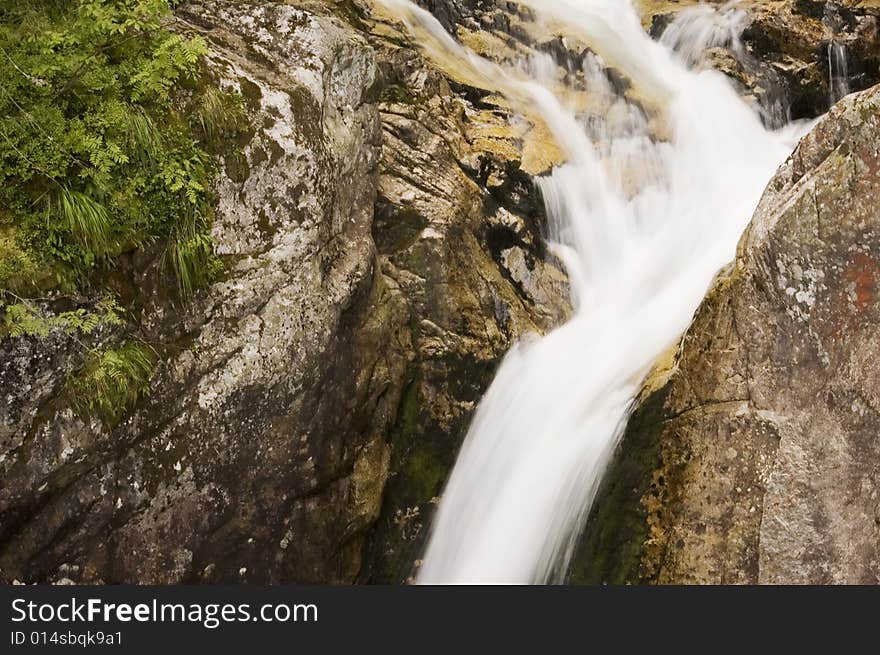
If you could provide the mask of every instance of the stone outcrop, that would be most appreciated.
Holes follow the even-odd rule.
[[[781,91],[787,102],[791,118],[815,117],[825,111],[846,91],[860,91],[880,82],[880,7],[877,3],[848,0],[825,2],[814,0],[792,0],[787,2],[767,3],[756,2],[750,9],[750,22],[742,36],[752,56],[763,64],[765,80],[774,74],[781,83]]]
[[[382,514],[369,543],[361,581],[400,582],[407,578],[423,544],[431,514],[453,463],[473,411],[493,376],[498,361],[521,335],[532,332],[542,333],[564,321],[569,310],[567,280],[559,263],[547,252],[542,236],[544,206],[521,161],[522,139],[509,125],[509,112],[454,82],[426,63],[416,51],[390,39],[373,36],[386,84],[379,105],[383,131],[382,161],[374,231],[382,273],[408,302],[408,366],[404,394],[390,437],[392,452],[391,473]]]
[[[131,282],[139,291],[141,319],[135,333],[163,355],[146,400],[117,427],[82,418],[72,410],[62,390],[77,350],[71,343],[24,338],[3,340],[2,381],[7,407],[3,421],[2,542],[0,560],[3,578],[30,581],[65,579],[84,582],[281,581],[347,581],[358,572],[359,537],[377,516],[389,457],[384,431],[392,419],[402,386],[403,356],[389,347],[403,324],[403,311],[381,279],[371,235],[381,132],[376,105],[378,70],[371,48],[341,22],[288,7],[215,2],[183,7],[181,17],[192,20],[211,43],[210,69],[221,85],[244,95],[250,129],[221,161],[213,239],[227,270],[222,279],[184,308],[168,301],[154,261],[135,268]]]
[[[880,120],[880,87],[844,99],[805,139],[772,180],[743,239],[734,267],[721,277],[701,307],[681,345],[676,369],[665,387],[644,398],[629,427],[589,523],[574,579],[582,581],[685,583],[880,583],[880,358],[880,286],[880,151],[876,142]]]
[[[790,120],[819,117],[847,92],[867,89],[880,81],[880,2],[861,0],[743,0],[734,7],[743,17],[737,40],[708,48],[705,54],[706,63],[730,76],[744,94],[764,109],[768,123],[779,126]],[[520,5],[502,0],[421,0],[420,4],[431,11],[444,26],[478,51],[499,54],[523,53],[535,41],[540,49],[553,52],[560,61],[579,62],[584,46],[562,40],[556,35],[527,29],[520,17],[530,11]],[[646,28],[658,39],[680,12],[701,3],[696,0],[634,0]],[[728,0],[708,0],[708,4],[730,8]]]

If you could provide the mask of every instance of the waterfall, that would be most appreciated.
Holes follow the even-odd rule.
[[[532,29],[557,32],[590,48],[578,74],[553,78],[544,66],[507,66],[486,60],[458,44],[431,15],[406,0],[379,0],[413,31],[429,57],[481,87],[502,92],[520,112],[545,123],[565,155],[565,163],[537,180],[545,200],[552,246],[568,270],[575,313],[569,322],[541,338],[524,339],[510,350],[478,408],[440,502],[417,581],[421,583],[537,583],[562,581],[604,471],[620,438],[641,383],[657,358],[681,337],[717,271],[733,258],[736,245],[768,180],[793,147],[794,131],[769,132],[720,72],[693,69],[699,49],[724,37],[738,19],[703,7],[700,16],[720,27],[721,32],[678,25],[675,46],[650,40],[629,0],[518,0],[534,18]],[[570,108],[576,78],[591,99],[588,110]],[[631,81],[631,90],[622,95],[609,80],[609,67]]]
[[[828,44],[829,93],[830,97],[830,102],[832,105],[850,93],[849,78],[847,59],[847,53],[845,45],[836,42],[832,39]]]
[[[734,3],[727,3],[730,5],[720,11],[716,8],[705,4],[699,4],[680,10],[675,19],[664,31],[660,38],[661,43],[675,50],[689,67],[694,67],[702,63],[709,48],[720,47],[728,48],[739,60],[746,57],[746,50],[740,38],[748,20],[748,13],[736,8]]]

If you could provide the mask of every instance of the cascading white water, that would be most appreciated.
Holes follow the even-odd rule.
[[[737,9],[734,1],[720,11],[716,7],[700,4],[681,10],[676,18],[663,32],[660,38],[661,43],[673,49],[679,54],[685,65],[692,67],[701,64],[706,53],[711,47],[726,47],[740,58],[745,57],[745,50],[740,38],[748,20],[748,15],[745,11]]]
[[[564,576],[581,527],[628,416],[631,404],[653,362],[683,334],[716,272],[733,257],[736,244],[768,180],[793,147],[791,133],[770,133],[719,72],[695,69],[694,44],[681,41],[706,30],[681,29],[674,43],[660,44],[647,37],[629,0],[519,0],[547,27],[584,42],[591,50],[582,72],[595,109],[589,116],[576,116],[555,93],[560,81],[529,77],[504,69],[459,46],[428,13],[403,0],[380,0],[419,34],[429,55],[457,65],[475,83],[503,91],[522,112],[540,115],[566,156],[566,163],[538,180],[546,203],[552,241],[569,274],[575,311],[572,320],[544,337],[521,341],[509,352],[478,409],[441,500],[418,578],[418,583],[525,583],[559,581]],[[614,92],[603,68],[614,67],[631,81],[640,104]],[[709,20],[717,14],[701,9]],[[673,45],[687,54],[674,55]]]
[[[832,105],[850,93],[849,79],[846,47],[842,44],[831,40],[828,45],[829,90],[830,101]]]

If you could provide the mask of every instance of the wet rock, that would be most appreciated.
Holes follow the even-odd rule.
[[[361,581],[402,582],[411,574],[427,534],[429,521],[477,403],[490,382],[500,359],[518,338],[527,333],[543,333],[565,320],[569,310],[567,280],[560,264],[547,251],[543,236],[543,203],[521,161],[522,144],[507,112],[497,106],[475,106],[465,90],[455,90],[446,77],[410,48],[376,43],[386,83],[380,106],[383,134],[382,159],[374,234],[379,249],[381,272],[409,303],[410,313],[407,351],[410,358],[404,393],[391,434],[391,471],[381,516],[369,543]]]
[[[710,53],[714,65],[737,81],[746,94],[751,94],[771,115],[769,120],[778,124],[785,120],[817,117],[848,92],[863,90],[880,82],[880,34],[878,30],[880,5],[852,0],[833,2],[806,0],[785,0],[777,2],[743,2],[738,6],[748,15],[742,34],[743,49],[729,48]],[[646,20],[650,22],[652,34],[659,37],[672,21],[676,12],[690,5],[660,1],[642,3]]]

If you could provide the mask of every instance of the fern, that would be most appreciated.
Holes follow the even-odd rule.
[[[17,303],[3,307],[4,311],[3,317],[5,331],[11,336],[15,337],[25,335],[44,337],[48,336],[51,329],[51,324],[37,312],[25,304]]]
[[[119,423],[122,418],[149,390],[149,384],[157,359],[157,354],[153,348],[141,341],[130,340],[117,346],[94,350],[89,353],[82,368],[68,379],[67,387],[74,407],[81,415],[99,418],[111,427]]]
[[[114,296],[107,296],[100,300],[92,311],[82,308],[53,315],[40,309],[37,305],[27,301],[21,301],[8,304],[0,299],[0,312],[2,312],[2,320],[0,333],[5,333],[12,337],[27,336],[46,337],[55,329],[70,335],[89,335],[101,325],[119,325],[123,322],[122,311]]]
[[[152,56],[133,77],[131,95],[134,102],[155,96],[165,96],[180,79],[194,79],[197,75],[199,61],[207,52],[207,46],[202,38],[187,39],[177,34],[168,34],[155,50]]]
[[[31,296],[59,287],[71,293],[96,279],[93,271],[106,272],[117,256],[154,242],[169,241],[176,253],[174,271],[182,271],[181,287],[190,290],[207,276],[195,268],[210,263],[209,221],[199,219],[195,230],[189,214],[210,215],[212,164],[207,140],[225,132],[240,113],[230,95],[201,87],[200,72],[207,43],[166,29],[173,19],[168,0],[77,0],[70,2],[35,0],[22,3],[5,3],[0,11],[0,59],[10,65],[0,65],[0,209],[0,289]]]

